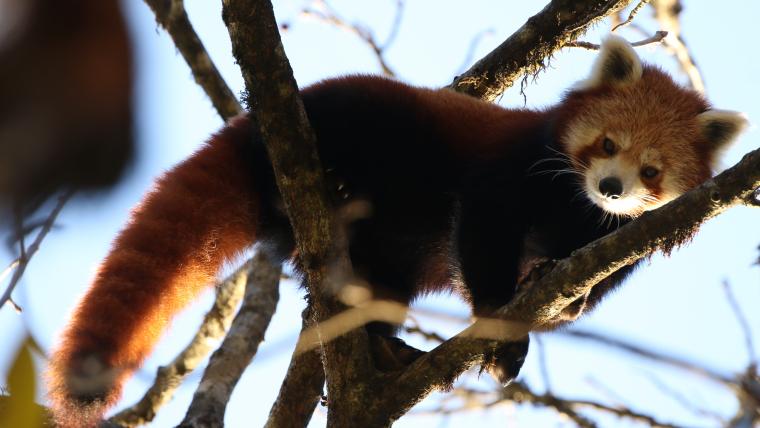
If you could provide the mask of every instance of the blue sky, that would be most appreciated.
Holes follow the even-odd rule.
[[[6,308],[0,311],[0,336],[5,349],[0,350],[0,379],[4,379],[15,343],[27,330],[48,350],[132,207],[151,184],[154,177],[189,154],[222,123],[167,36],[156,24],[148,8],[140,1],[124,2],[137,48],[137,127],[140,151],[136,164],[116,189],[97,198],[81,198],[65,208],[60,219],[61,228],[53,231],[43,244],[14,296],[26,310],[21,316]],[[729,375],[746,367],[747,353],[740,330],[723,293],[721,283],[729,280],[754,329],[755,343],[760,343],[760,312],[753,310],[760,299],[760,269],[751,267],[760,240],[759,211],[736,208],[705,225],[693,242],[667,258],[655,256],[623,288],[575,326],[594,330],[696,361]],[[603,384],[636,409],[688,425],[711,426],[710,421],[695,415],[657,386],[664,383],[698,405],[723,415],[731,415],[736,405],[727,392],[714,385],[578,341],[547,334],[543,340],[553,391],[566,397],[610,400],[589,379]],[[486,28],[494,35],[482,39],[474,58],[483,56],[544,6],[544,2],[471,0],[467,3],[438,0],[408,0],[400,30],[386,58],[402,80],[423,86],[446,85],[460,69],[472,38]],[[705,77],[708,96],[716,107],[746,112],[752,121],[759,121],[760,65],[756,53],[755,18],[760,15],[760,2],[735,0],[723,2],[685,2],[683,33]],[[283,283],[278,310],[259,354],[241,381],[228,407],[227,423],[230,427],[262,425],[280,385],[300,323],[301,294],[295,285]],[[293,21],[282,39],[300,86],[325,78],[350,73],[377,73],[379,69],[371,51],[354,36],[310,19],[294,19],[302,1],[276,1],[277,19]],[[564,89],[587,74],[595,53],[579,49],[565,49],[552,59],[551,66],[526,88],[527,106],[538,107],[556,102]],[[228,36],[220,17],[220,2],[187,1],[189,16],[225,78],[237,94],[243,87],[238,69],[231,57]],[[446,419],[436,416],[406,416],[395,426],[458,426],[468,423],[503,425],[506,420],[529,426],[564,425],[554,413],[499,405],[483,413],[467,413]],[[124,404],[133,403],[145,388],[158,365],[169,361],[190,338],[209,304],[210,293],[181,316],[140,374],[128,385]],[[375,30],[379,40],[384,40],[394,16],[394,0],[331,2],[348,21],[358,20]],[[188,382],[152,426],[173,426],[180,421],[195,387]],[[638,49],[640,57],[673,73],[679,81],[687,82],[672,58],[662,48],[646,47]],[[729,166],[760,143],[760,133],[754,125],[728,153],[724,163]],[[420,307],[466,316],[466,306],[455,298],[437,297],[418,302]],[[535,345],[522,375],[538,392],[543,390]],[[424,326],[451,336],[463,326],[423,318]],[[524,98],[512,87],[499,102],[505,106],[522,107]],[[658,29],[645,9],[636,20],[651,32]],[[610,28],[605,23],[584,37],[596,43]],[[470,383],[483,390],[493,385],[485,376]],[[637,426],[610,417],[603,426]],[[315,416],[312,426],[324,426],[324,412]],[[635,41],[642,37],[626,30],[621,34]],[[0,265],[12,259],[11,254],[0,253]],[[426,349],[434,345],[417,341]]]

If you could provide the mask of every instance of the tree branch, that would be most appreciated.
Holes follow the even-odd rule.
[[[514,83],[516,79],[524,75],[537,73],[545,67],[544,61],[567,44],[586,32],[591,26],[610,14],[627,6],[632,0],[608,0],[604,1],[588,0],[552,0],[542,11],[528,19],[526,23],[495,49],[480,60],[467,71],[456,77],[449,87],[453,89],[487,101],[493,101]]]
[[[208,54],[203,44],[195,32],[184,8],[183,0],[144,0],[154,12],[157,22],[167,31],[190,68],[195,80],[204,90],[219,114],[225,121],[243,111],[235,95],[227,85]]]
[[[636,42],[632,42],[631,45],[633,47],[638,47],[645,46],[651,44],[658,43],[662,43],[665,38],[669,33],[666,31],[658,31],[652,36]],[[583,48],[589,50],[598,50],[602,47],[598,44],[582,41],[574,41],[566,44],[565,46],[570,47],[574,47]]]
[[[202,362],[225,334],[229,328],[236,310],[244,294],[245,287],[253,266],[253,261],[248,261],[225,280],[217,287],[216,298],[212,307],[205,316],[200,328],[186,348],[179,354],[166,366],[159,367],[153,384],[138,403],[122,411],[110,418],[110,422],[123,426],[133,427],[146,424],[152,421],[160,408],[172,399],[176,390],[185,378],[189,374]]]
[[[306,427],[322,394],[325,377],[321,359],[320,347],[316,347],[304,353],[294,350],[288,370],[276,400],[271,409],[265,428],[293,427]],[[306,308],[302,315],[302,332],[307,330],[310,326],[312,317],[309,313],[309,308]]]
[[[651,5],[654,9],[655,18],[664,30],[668,31],[669,35],[665,40],[665,44],[676,58],[682,70],[689,78],[692,88],[701,93],[705,93],[705,83],[700,71],[685,42],[681,34],[680,18],[680,14],[683,9],[680,0],[652,0]]]
[[[184,428],[197,427],[223,427],[226,404],[238,380],[258,350],[275,309],[279,297],[278,288],[281,271],[280,266],[275,266],[268,262],[263,251],[258,251],[254,258],[245,291],[243,303],[223,343],[212,355],[185,417],[179,426]]]
[[[566,415],[580,426],[597,426],[593,422],[578,413],[575,409],[585,407],[612,414],[622,418],[626,418],[645,423],[647,426],[661,428],[678,428],[675,425],[659,421],[653,417],[645,414],[634,412],[633,410],[623,407],[613,407],[599,402],[588,400],[577,400],[558,397],[550,393],[538,394],[529,389],[523,382],[515,382],[502,390],[502,395],[501,400],[508,400],[520,403],[526,403],[553,408],[560,413]]]
[[[647,4],[649,3],[649,0],[642,0],[630,11],[628,18],[624,21],[619,23],[612,28],[610,32],[614,32],[621,27],[625,26],[631,23],[640,10]]]
[[[731,284],[725,279],[722,284],[725,296],[739,325],[744,336],[745,344],[747,350],[750,367],[758,365],[758,360],[753,339],[753,332],[750,323],[747,318],[731,288]]]
[[[271,4],[268,0],[223,0],[223,17],[231,36],[234,55],[240,65],[249,95],[250,110],[255,111],[258,120],[260,136],[265,142],[280,193],[293,229],[299,256],[297,260],[305,275],[316,323],[328,319],[346,308],[336,300],[333,290],[342,283],[349,273],[344,236],[335,228],[334,214],[329,206],[322,168],[317,155],[315,137],[305,114],[296,83],[282,45]],[[367,335],[362,329],[356,329],[322,346],[331,407],[328,416],[328,426],[359,426],[364,404],[362,398],[373,392],[366,382],[376,374],[369,358]]]
[[[729,377],[692,362],[641,347],[637,345],[618,339],[610,337],[594,332],[571,329],[560,333],[561,335],[594,342],[628,352],[639,357],[643,358],[673,367],[699,376],[730,388],[732,385],[732,381]]]
[[[54,225],[57,217],[67,202],[76,193],[72,190],[67,190],[60,195],[56,204],[41,225],[40,229],[31,245],[27,248],[24,243],[24,234],[23,227],[19,227],[19,233],[18,237],[20,246],[20,253],[19,257],[3,270],[2,276],[3,278],[13,271],[13,274],[8,285],[3,293],[0,297],[0,310],[4,307],[5,303],[10,302],[19,313],[21,309],[12,299],[12,294],[22,277],[28,265],[32,258],[38,250],[42,242]],[[20,216],[17,220],[22,221]]]

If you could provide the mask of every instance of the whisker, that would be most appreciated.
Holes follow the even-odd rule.
[[[548,146],[547,147],[548,149],[571,161],[576,163],[585,169],[589,169],[587,164],[571,154],[562,152],[552,147]]]
[[[570,199],[570,202],[574,202],[580,196],[585,196],[585,192],[582,188],[581,190],[577,191],[574,196]]]
[[[559,176],[567,174],[572,174],[580,176],[584,175],[580,172],[574,170],[568,169],[561,169],[559,170],[548,170],[545,172],[555,172],[555,174],[552,178],[552,180],[556,179]]]
[[[570,163],[565,159],[561,158],[545,158],[537,161],[528,168],[527,168],[526,172],[529,173],[535,168],[540,165],[544,163],[551,162],[560,162],[571,167]]]

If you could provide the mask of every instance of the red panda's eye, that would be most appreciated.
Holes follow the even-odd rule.
[[[641,174],[644,178],[651,179],[655,177],[659,174],[659,170],[657,168],[650,166],[646,166],[648,167],[644,167],[641,171]]]
[[[616,148],[615,144],[610,138],[606,137],[605,137],[602,142],[602,146],[605,152],[606,153],[611,156],[615,154],[616,150]]]

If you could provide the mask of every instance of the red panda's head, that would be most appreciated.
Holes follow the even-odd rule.
[[[747,125],[745,115],[735,112],[712,109],[700,94],[675,83],[671,77],[656,67],[643,65],[631,46],[623,39],[612,36],[605,40],[590,77],[579,84],[567,94],[561,109],[563,120],[561,143],[574,169],[580,171],[584,177],[583,188],[589,199],[605,211],[620,215],[635,216],[665,204],[710,177],[721,153]]]

